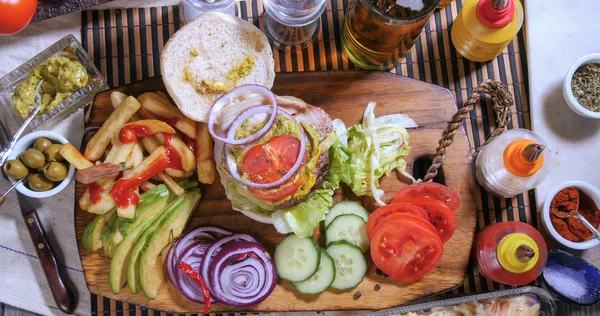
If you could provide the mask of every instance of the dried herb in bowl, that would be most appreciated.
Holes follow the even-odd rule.
[[[573,94],[574,96],[581,105],[587,109],[596,112],[600,112],[600,64],[596,63],[590,63],[581,66],[574,74],[571,82]]]

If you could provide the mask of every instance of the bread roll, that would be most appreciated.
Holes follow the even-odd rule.
[[[227,91],[237,86],[247,84],[259,84],[271,89],[275,77],[273,57],[271,47],[267,38],[259,29],[249,22],[227,14],[216,12],[208,12],[202,14],[192,21],[184,26],[169,39],[161,54],[161,70],[164,83],[171,97],[182,112],[191,119],[201,122],[206,122],[212,104]]]

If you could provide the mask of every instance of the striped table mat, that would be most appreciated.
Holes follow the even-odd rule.
[[[475,63],[462,58],[451,45],[449,29],[464,0],[456,0],[443,9],[436,11],[407,56],[392,72],[446,87],[453,93],[460,108],[477,84],[489,78],[505,82],[515,97],[510,128],[530,128],[527,68],[524,33],[520,32],[499,57],[488,63]],[[180,26],[178,6],[149,8],[87,11],[82,12],[82,42],[97,66],[106,77],[109,85],[113,87],[160,75],[159,53],[168,39]],[[276,72],[343,70],[356,68],[343,52],[340,37],[340,33],[348,0],[329,0],[321,19],[319,38],[305,50],[290,48],[284,51],[274,49]],[[477,231],[494,222],[511,221],[526,222],[536,227],[540,224],[535,207],[535,197],[532,191],[512,199],[504,199],[495,197],[480,189],[476,195],[478,220]],[[495,126],[494,113],[489,102],[482,101],[483,106],[474,108],[465,124],[471,148],[478,148]],[[112,300],[92,294],[92,315],[102,315],[153,314],[152,310]],[[470,263],[464,284],[445,295],[455,295],[504,289],[505,286],[486,279],[479,274]],[[239,16],[262,28],[262,0],[238,1]]]

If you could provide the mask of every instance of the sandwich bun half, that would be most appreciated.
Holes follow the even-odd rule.
[[[184,26],[170,38],[161,53],[161,70],[163,81],[169,94],[182,112],[189,118],[199,122],[207,122],[209,112],[213,103],[227,91],[244,84],[259,84],[271,89],[275,77],[274,64],[271,47],[267,38],[262,32],[251,23],[227,14],[216,12],[208,12],[202,14],[192,21]]]

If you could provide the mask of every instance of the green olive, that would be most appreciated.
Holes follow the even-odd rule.
[[[45,164],[46,161],[43,153],[38,150],[33,148],[30,148],[23,152],[20,156],[21,161],[27,166],[33,169],[37,169],[42,168]]]
[[[59,152],[63,145],[59,144],[51,144],[44,152],[45,156],[46,154],[47,161],[64,161],[64,158],[59,153]]]
[[[4,171],[8,177],[17,180],[21,179],[25,177],[29,174],[29,171],[27,167],[19,160],[10,160],[6,161],[3,167]]]
[[[57,182],[64,180],[67,175],[67,168],[63,163],[57,162],[50,162],[44,167],[43,172],[46,178],[52,181]]]
[[[39,174],[34,174],[29,177],[29,188],[34,191],[47,191],[53,188],[54,187],[54,183],[41,174],[37,173]]]
[[[34,148],[40,151],[40,152],[44,152],[46,148],[47,148],[53,144],[51,140],[42,137],[42,138],[37,139],[34,144]]]

